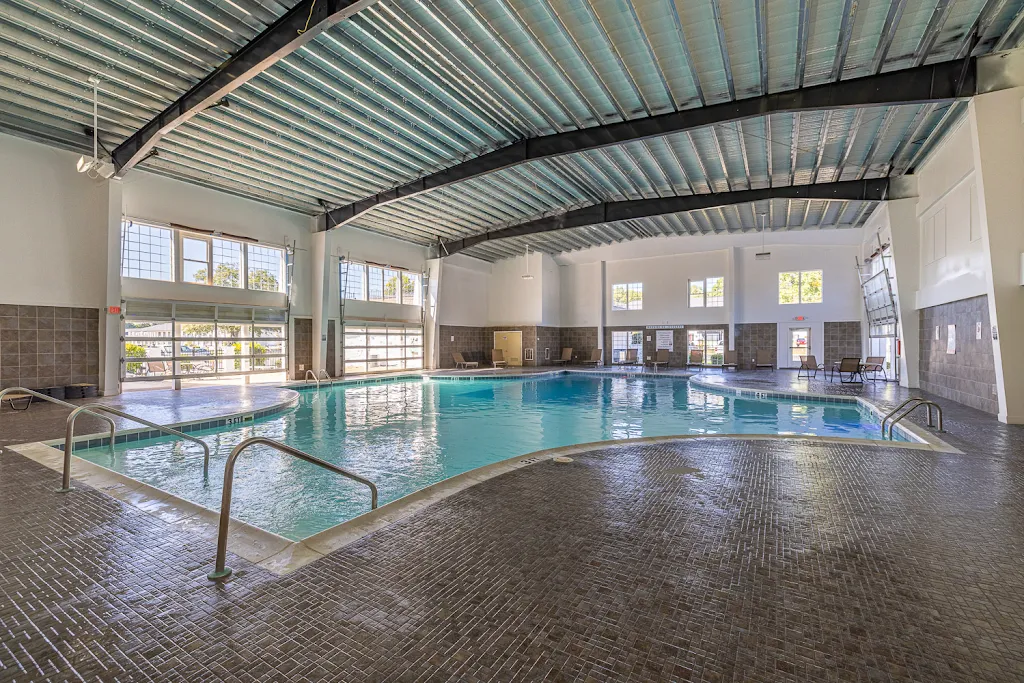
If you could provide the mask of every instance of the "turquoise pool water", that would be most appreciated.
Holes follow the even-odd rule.
[[[409,381],[362,385],[339,385],[302,393],[296,409],[241,426],[193,433],[211,446],[210,480],[202,479],[202,455],[196,444],[165,438],[80,451],[75,454],[208,508],[219,509],[224,462],[231,449],[246,437],[263,436],[282,441],[369,478],[377,484],[382,505],[441,480],[493,462],[547,448],[611,439],[688,434],[804,434],[879,439],[877,419],[852,404],[808,403],[750,399],[704,391],[679,378],[603,377],[570,374],[530,380]],[[299,460],[258,445],[249,449],[236,466],[232,516],[297,541],[369,510],[369,493],[366,487]]]

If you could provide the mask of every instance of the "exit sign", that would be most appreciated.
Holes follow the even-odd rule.
[[[108,309],[108,313],[114,315],[120,314],[121,312],[121,307],[119,306],[109,306]]]

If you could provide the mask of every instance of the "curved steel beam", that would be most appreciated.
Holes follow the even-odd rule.
[[[116,148],[111,156],[119,177],[142,160],[163,137],[204,110],[215,104],[268,68],[313,40],[324,31],[339,22],[376,3],[379,0],[302,0],[261,33]]]
[[[478,244],[490,241],[669,214],[777,199],[797,199],[847,201],[880,201],[886,199],[889,191],[890,178],[875,179],[764,188],[717,193],[600,203],[553,216],[533,220],[457,240],[447,241],[438,247],[436,257],[448,256]]]
[[[961,59],[776,93],[724,103],[522,140],[397,187],[334,209],[320,217],[319,229],[324,230],[344,225],[373,208],[402,200],[462,181],[535,160],[554,157],[682,132],[726,122],[737,121],[777,113],[946,101],[976,94],[976,58]]]

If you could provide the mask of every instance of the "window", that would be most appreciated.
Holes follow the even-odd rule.
[[[724,307],[724,277],[711,277],[701,280],[689,280],[689,305],[691,308],[702,307]]]
[[[371,265],[352,261],[342,261],[339,267],[339,287],[344,299],[375,302],[422,306],[422,281],[421,274],[397,268]]]
[[[209,248],[209,244],[206,240],[188,237],[182,237],[182,282],[208,284]]]
[[[624,362],[627,358],[629,350],[635,350],[637,359],[642,361],[643,355],[643,330],[636,330],[632,331],[612,331],[612,359],[613,363]]]
[[[212,284],[217,286],[238,288],[242,286],[241,276],[242,262],[242,251],[240,243],[217,238],[212,238],[213,269]]]
[[[366,296],[365,288],[366,270],[365,264],[359,263],[347,262],[343,261],[340,265],[339,278],[340,287],[343,294],[343,298],[351,300],[364,300]]]
[[[688,361],[696,361],[695,352],[700,352],[700,362],[704,365],[721,365],[724,361],[724,330],[687,330]]]
[[[247,244],[247,253],[248,268],[247,277],[248,281],[247,285],[250,290],[274,292],[284,292],[285,288],[284,268],[285,258],[285,253],[283,249],[251,244]]]
[[[173,281],[172,254],[173,231],[168,229],[139,224],[132,222],[122,223],[122,277],[128,277],[169,281]]]
[[[811,271],[785,272],[779,273],[779,304],[793,304],[802,303],[806,304],[821,303],[823,299],[823,271],[819,270]]]
[[[689,303],[690,307],[704,307],[705,303],[705,284],[704,280],[689,280]]]
[[[630,283],[626,284],[617,284],[613,285],[612,294],[612,310],[642,310],[642,301],[643,297],[642,288],[642,283]]]

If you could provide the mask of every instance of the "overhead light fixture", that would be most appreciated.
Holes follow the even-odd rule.
[[[770,260],[771,253],[765,249],[765,220],[764,222],[765,213],[759,213],[758,215],[761,219],[762,248],[761,251],[755,254],[756,260]]]
[[[529,247],[527,244],[526,249],[526,255],[525,253],[526,261],[526,271],[521,277],[525,280],[533,280],[534,276],[529,272]]]
[[[86,174],[90,177],[108,179],[115,174],[117,168],[111,163],[100,160],[98,156],[98,85],[100,81],[99,76],[91,75],[88,80],[93,87],[93,152],[92,157],[81,156],[76,164],[77,172]]]

